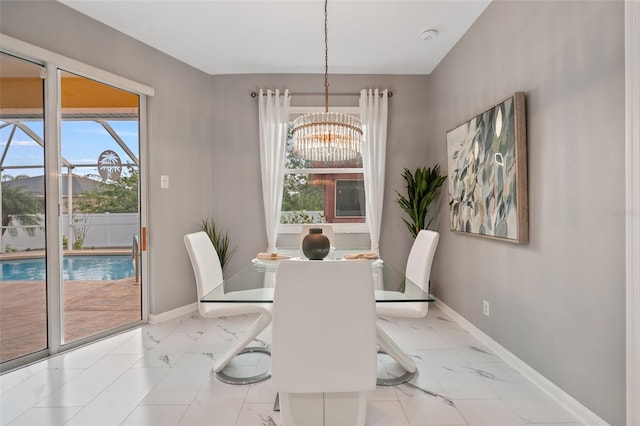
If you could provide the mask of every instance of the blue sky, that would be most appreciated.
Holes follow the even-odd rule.
[[[130,158],[100,124],[90,121],[62,121],[62,157],[74,164],[96,164],[100,153],[108,149],[117,152],[123,164],[131,162]],[[3,162],[3,166],[26,165],[41,165],[45,162],[43,148],[20,129],[16,129],[11,145]],[[139,157],[138,136],[138,123],[136,119],[132,121],[107,121],[134,154]],[[14,176],[21,174],[26,174],[32,176],[43,175],[43,168],[35,169],[12,169],[3,171],[3,175],[8,174]],[[12,127],[11,125],[0,130],[0,151],[4,152]],[[41,121],[23,121],[26,125],[42,138],[43,132],[43,125]],[[92,174],[96,175],[98,170],[94,167],[79,167],[74,169],[74,174],[83,175]],[[66,174],[66,167],[62,170]]]

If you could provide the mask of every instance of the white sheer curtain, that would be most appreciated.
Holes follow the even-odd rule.
[[[284,174],[285,157],[289,117],[290,97],[287,89],[281,95],[279,90],[267,90],[266,94],[261,88],[258,99],[259,105],[259,132],[261,167],[264,209],[268,244],[268,251],[275,251],[280,219]]]
[[[388,90],[379,91],[378,89],[372,90],[361,90],[359,105],[361,118],[363,125],[364,136],[362,157],[363,161],[365,194],[366,198],[366,221],[369,227],[371,243],[371,250],[379,253],[379,244],[384,192],[387,132],[388,110]]]

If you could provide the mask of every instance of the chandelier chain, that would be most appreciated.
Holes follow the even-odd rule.
[[[293,122],[291,131],[293,141],[292,152],[293,156],[313,162],[332,162],[336,163],[357,161],[361,155],[363,131],[361,121],[353,116],[338,112],[330,113],[328,107],[329,88],[328,71],[328,0],[325,0],[324,5],[325,79],[324,89],[325,101],[325,111],[321,113],[311,113],[297,117]]]
[[[325,75],[325,112],[328,112],[328,94],[329,90],[328,73],[328,7],[327,9],[328,0],[325,0],[324,11],[325,19],[324,23],[325,27]]]

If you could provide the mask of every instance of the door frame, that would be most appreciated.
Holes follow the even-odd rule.
[[[146,189],[148,180],[147,105],[147,96],[154,96],[154,88],[89,65],[0,33],[0,51],[43,65],[46,69],[44,89],[45,101],[44,111],[46,117],[52,117],[56,119],[45,119],[44,132],[45,140],[49,141],[45,146],[45,173],[48,177],[45,181],[46,200],[60,200],[61,191],[60,184],[60,107],[59,69],[139,95],[139,159],[140,227],[145,230],[148,225],[148,194]],[[48,348],[4,363],[1,370],[7,371],[46,357],[116,333],[148,320],[149,290],[149,264],[147,251],[141,251],[141,262],[142,288],[141,321],[103,332],[62,345],[61,341],[63,304],[61,297],[62,279],[62,247],[61,238],[62,224],[61,207],[57,201],[46,202],[47,284],[47,318]],[[59,271],[55,275],[48,271]]]
[[[625,97],[626,125],[625,138],[626,162],[625,168],[626,180],[625,210],[626,248],[626,375],[626,424],[630,426],[640,424],[640,260],[640,3],[636,0],[625,0]]]

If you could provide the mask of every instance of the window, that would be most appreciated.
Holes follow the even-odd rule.
[[[334,209],[335,218],[360,218],[365,216],[364,189],[364,181],[361,179],[335,179],[335,204]]]
[[[365,198],[362,160],[358,159],[351,162],[329,163],[323,162],[317,163],[294,157],[292,153],[292,140],[289,133],[285,162],[284,181],[280,233],[300,233],[300,227],[295,225],[314,223],[333,223],[335,232],[369,232],[365,220]],[[290,107],[290,123],[298,116],[308,113],[323,111],[323,107]],[[359,116],[359,107],[331,108],[333,110]]]

